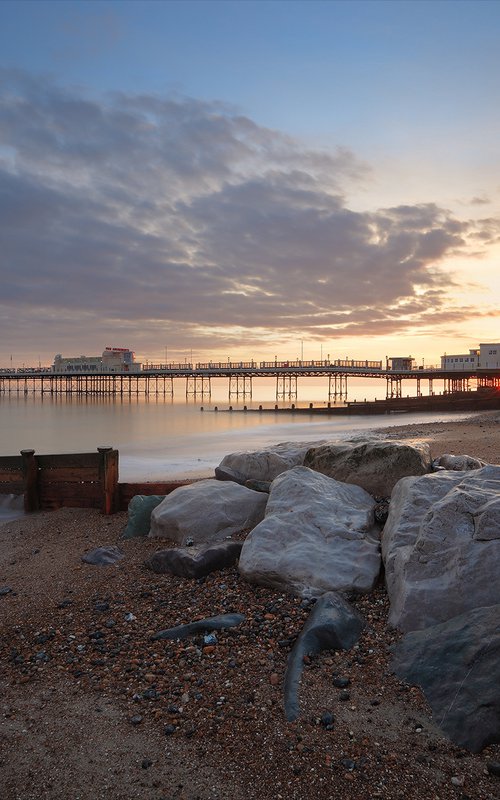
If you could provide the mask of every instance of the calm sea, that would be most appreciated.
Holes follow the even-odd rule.
[[[102,446],[113,446],[120,451],[120,481],[158,480],[209,475],[225,454],[239,450],[250,450],[285,441],[316,441],[324,439],[346,439],[371,429],[415,422],[426,422],[467,416],[452,414],[351,416],[325,417],[308,414],[243,412],[243,406],[273,408],[276,401],[274,380],[254,380],[252,398],[229,399],[227,379],[213,380],[211,397],[186,398],[185,381],[174,381],[175,398],[161,396],[112,398],[52,397],[48,396],[7,394],[0,395],[0,455],[16,455],[21,449],[32,448],[38,453],[87,452]],[[329,384],[326,379],[302,379],[298,386],[297,407],[327,405]],[[385,395],[385,380],[352,379],[349,383],[349,399],[383,399]],[[415,385],[403,386],[403,394],[415,394]],[[281,407],[290,406],[292,400],[278,402]],[[227,411],[231,402],[234,412]]]

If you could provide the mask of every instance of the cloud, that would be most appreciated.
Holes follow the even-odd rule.
[[[207,351],[231,345],[239,338],[248,344],[300,335],[332,337],[404,332],[410,330],[477,314],[475,309],[453,308],[454,277],[441,267],[447,258],[498,241],[499,220],[462,221],[433,202],[360,212],[347,206],[346,194],[351,183],[365,180],[370,169],[347,150],[312,151],[280,132],[263,128],[226,105],[177,96],[117,94],[95,98],[76,88],[62,88],[48,80],[6,70],[0,77],[0,222],[3,319],[8,320],[4,336],[35,336],[51,350],[61,349],[71,319],[74,336],[94,341],[117,330],[133,348],[140,342],[146,351],[168,335],[172,349],[206,342]]]

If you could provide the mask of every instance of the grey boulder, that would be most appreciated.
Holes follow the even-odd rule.
[[[241,552],[242,542],[234,541],[226,541],[209,545],[205,545],[182,548],[172,548],[158,551],[145,561],[145,566],[158,574],[170,573],[181,577],[194,578],[203,577],[212,572],[232,565],[236,563]]]
[[[208,479],[189,485],[180,487],[170,494],[152,511],[150,537],[164,537],[184,546],[189,540],[193,543],[220,541],[227,538],[243,529],[252,528],[263,519],[268,495],[254,491],[230,481],[219,481]]]
[[[239,571],[249,582],[278,588],[303,597],[319,596],[328,591],[353,591],[364,593],[371,591],[378,578],[380,567],[378,532],[374,522],[374,499],[361,488],[341,483],[304,467],[295,467],[281,475],[273,481],[264,520],[251,531],[244,542],[239,561]]]
[[[479,608],[427,629],[406,634],[395,647],[392,667],[398,676],[407,682],[421,687],[432,709],[435,722],[454,743],[477,753],[489,744],[500,742],[500,604],[491,607]]]
[[[216,469],[216,475],[231,474],[237,475],[239,480],[243,481],[253,479],[260,481],[271,481],[281,473],[303,463],[304,457],[312,443],[296,443],[284,442],[259,451],[249,452],[237,452],[226,455]]]
[[[462,471],[478,469],[488,464],[480,459],[467,455],[462,455],[444,454],[433,461],[433,469],[442,469],[458,471]]]
[[[390,605],[389,623],[405,631],[426,628],[476,608],[500,603],[500,467],[490,465],[477,470],[463,472],[443,471],[416,478],[405,478],[397,484],[392,494],[388,518],[383,531],[382,550]]]
[[[310,448],[304,457],[304,465],[339,481],[360,486],[373,495],[390,496],[394,486],[402,477],[430,473],[432,464],[429,447],[425,444],[412,444],[390,441],[370,441],[361,443],[332,443]]]

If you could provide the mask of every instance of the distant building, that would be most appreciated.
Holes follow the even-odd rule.
[[[480,346],[479,365],[481,369],[498,369],[500,366],[500,344],[496,343],[481,343]]]
[[[126,348],[120,348],[106,347],[101,356],[88,356],[82,355],[75,357],[63,358],[60,353],[55,356],[53,367],[53,372],[59,374],[74,374],[125,373],[139,373],[141,370],[141,364],[135,362],[135,357],[134,352]]]
[[[414,363],[415,359],[409,355],[408,357],[391,357],[387,359],[387,368],[394,371],[410,371],[414,369]]]
[[[480,349],[470,349],[468,354],[446,355],[441,356],[441,369],[451,371],[449,370],[466,371],[474,371],[479,367]]]

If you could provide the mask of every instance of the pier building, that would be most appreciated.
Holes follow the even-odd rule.
[[[135,353],[127,348],[106,347],[101,356],[88,356],[82,355],[75,357],[63,358],[61,354],[57,354],[54,359],[53,370],[54,374],[87,374],[140,373],[142,364],[135,362]]]

